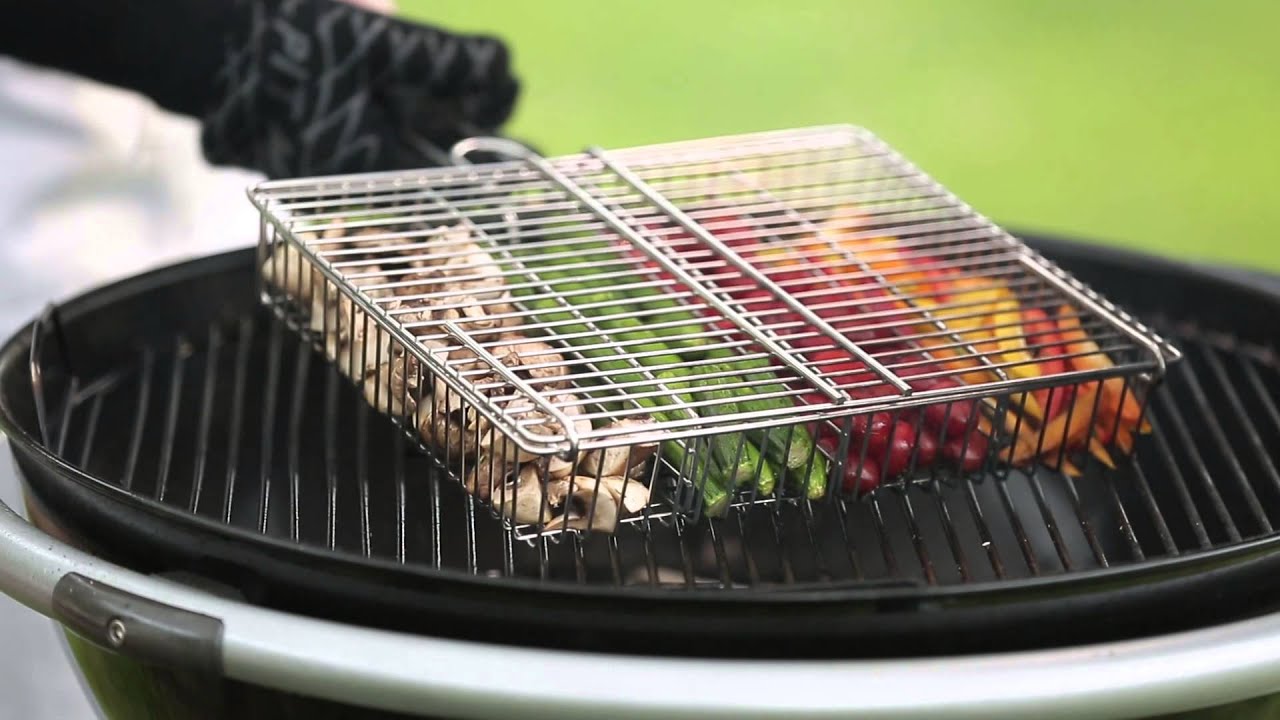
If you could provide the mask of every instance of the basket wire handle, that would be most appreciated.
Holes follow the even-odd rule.
[[[505,138],[498,137],[477,136],[460,140],[451,147],[449,156],[454,165],[467,166],[473,165],[467,156],[476,152],[487,152],[517,160],[530,160],[539,156],[531,149],[516,141]]]
[[[52,333],[57,348],[63,371],[69,375],[74,375],[65,333],[57,306],[50,302],[33,323],[29,357],[29,368],[33,398],[42,443],[47,447],[52,441],[52,436],[49,426],[48,406],[45,398],[45,376],[42,361],[45,334]]]

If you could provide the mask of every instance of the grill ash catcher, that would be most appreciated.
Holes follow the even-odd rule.
[[[1070,494],[1126,464],[1138,439],[1150,432],[1147,400],[1181,353],[1152,330],[974,211],[869,133],[850,127],[819,127],[547,158],[482,138],[455,147],[457,166],[429,170],[269,182],[250,191],[263,216],[257,257],[262,300],[455,481],[519,539],[620,532],[623,526],[689,525],[705,517],[749,517],[757,506],[796,507],[806,515],[847,512],[848,503],[915,485],[939,489],[1021,474],[1037,483],[1063,483]],[[473,150],[505,151],[506,159],[472,165],[464,159]]]

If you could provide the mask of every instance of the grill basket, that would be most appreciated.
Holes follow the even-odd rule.
[[[370,405],[392,417],[443,468],[523,538],[570,530],[612,532],[619,523],[723,514],[756,503],[845,502],[891,484],[972,480],[1014,472],[1077,475],[1092,467],[1111,468],[1144,429],[1147,395],[1180,353],[1155,333],[977,214],[865,130],[828,126],[550,158],[527,155],[484,165],[264,183],[250,192],[262,215],[259,261],[263,300],[356,384]]]

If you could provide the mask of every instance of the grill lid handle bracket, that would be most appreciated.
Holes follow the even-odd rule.
[[[52,598],[53,616],[71,630],[94,644],[137,660],[169,668],[176,667],[221,675],[223,623],[218,619],[154,601],[91,579],[77,573],[67,573],[56,583]]]

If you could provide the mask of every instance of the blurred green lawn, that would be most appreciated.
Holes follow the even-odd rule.
[[[525,89],[510,131],[550,153],[574,152],[589,144],[614,146],[824,123],[854,123],[876,132],[981,212],[1006,225],[1065,233],[1180,256],[1280,268],[1280,137],[1280,1],[1091,0],[1054,1],[796,0],[647,0],[400,0],[406,15],[455,29],[493,33],[508,39]]]

